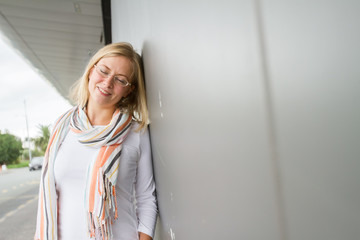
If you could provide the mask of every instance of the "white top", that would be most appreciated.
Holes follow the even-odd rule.
[[[116,194],[118,209],[118,218],[112,226],[113,236],[113,240],[138,240],[138,232],[142,232],[153,237],[157,214],[157,207],[155,193],[155,187],[151,157],[151,153],[148,130],[135,132],[139,124],[133,123],[129,134],[122,145],[122,152],[120,158],[119,173],[116,186]],[[78,142],[76,135],[70,130],[62,144],[55,160],[54,171],[57,194],[58,194],[58,236],[59,240],[88,240],[86,217],[86,212],[84,204],[86,173],[89,162],[96,157],[100,149],[86,146]]]

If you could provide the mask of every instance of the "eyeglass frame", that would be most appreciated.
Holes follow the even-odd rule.
[[[112,75],[113,75],[111,79],[112,80],[118,75],[120,74],[114,75],[116,74],[109,74],[102,71],[101,71],[100,67],[96,64],[94,64],[94,67],[99,75],[100,75],[104,78],[108,78]],[[124,86],[121,82],[120,85],[123,87],[131,86],[132,85],[129,81],[125,79],[124,82],[125,80],[127,84],[125,85]]]

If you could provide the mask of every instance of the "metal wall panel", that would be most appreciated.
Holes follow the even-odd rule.
[[[279,239],[279,226],[273,175],[269,152],[263,84],[261,74],[256,25],[252,1],[112,1],[112,10],[113,42],[130,41],[143,54],[148,98],[151,116],[151,136],[160,212],[159,239]]]
[[[355,1],[290,1],[206,1],[194,0],[176,1],[122,0],[112,2],[113,42],[129,41],[143,54],[148,98],[151,116],[151,136],[160,213],[156,239],[242,239],[297,240],[360,239],[360,218],[359,159],[360,113],[359,109],[360,95],[358,61],[360,56],[359,3]]]
[[[317,240],[360,239],[360,126],[360,73],[359,69],[360,57],[360,2],[335,0],[326,1],[316,0],[307,1],[301,0],[294,1],[270,0],[264,2],[264,25],[268,55],[269,73],[273,95],[275,121],[280,163],[282,169],[289,240]]]

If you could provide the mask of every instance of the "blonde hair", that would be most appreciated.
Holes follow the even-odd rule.
[[[122,98],[118,104],[121,111],[132,114],[134,120],[138,121],[140,126],[137,130],[140,130],[148,125],[149,121],[144,80],[143,68],[140,55],[135,51],[131,44],[123,42],[106,45],[100,49],[90,60],[81,78],[76,81],[71,90],[70,95],[70,99],[81,107],[85,107],[89,97],[89,92],[88,88],[89,82],[89,75],[91,70],[97,62],[99,62],[102,58],[118,56],[124,56],[130,60],[132,67],[132,73],[130,77],[130,83],[133,88],[126,98]]]

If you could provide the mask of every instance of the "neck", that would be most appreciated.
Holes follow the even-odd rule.
[[[100,107],[102,108],[97,108],[94,106],[88,104],[88,105],[86,108],[86,113],[91,125],[108,125],[110,122],[112,118],[113,114],[116,109],[114,108],[106,108]]]

